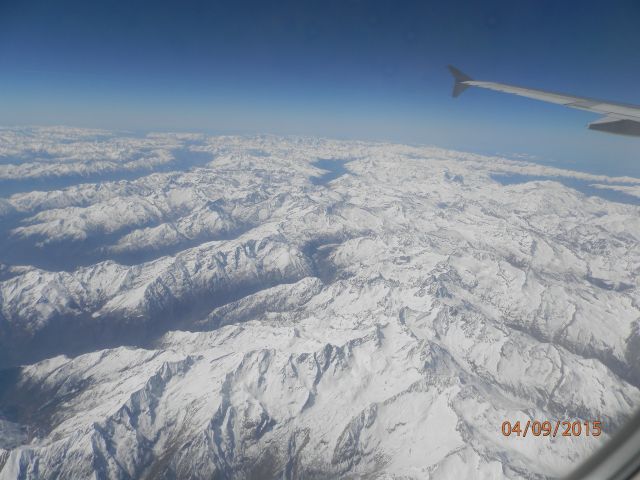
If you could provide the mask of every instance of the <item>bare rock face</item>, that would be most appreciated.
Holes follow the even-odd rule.
[[[553,478],[565,473],[597,447],[640,406],[640,336],[638,298],[640,258],[640,207],[586,196],[558,181],[558,174],[633,192],[640,180],[607,178],[427,147],[296,138],[156,134],[139,137],[103,132],[56,128],[0,131],[0,209],[0,479],[97,478],[284,479],[373,478]],[[503,420],[602,420],[605,433],[600,437],[506,439],[499,431]],[[503,186],[494,176],[516,173],[549,178]]]

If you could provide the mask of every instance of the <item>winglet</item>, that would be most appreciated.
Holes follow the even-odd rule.
[[[465,74],[455,67],[449,65],[448,68],[454,77],[455,81],[452,96],[457,97],[466,89],[471,85],[469,85],[464,83],[468,81],[472,81],[472,78]]]

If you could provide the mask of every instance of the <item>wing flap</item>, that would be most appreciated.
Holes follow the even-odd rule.
[[[640,122],[625,118],[621,118],[608,116],[600,119],[589,124],[588,128],[592,130],[621,135],[632,136],[640,136]]]

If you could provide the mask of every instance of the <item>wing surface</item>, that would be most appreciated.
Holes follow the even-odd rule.
[[[633,136],[640,136],[640,106],[595,99],[586,97],[581,97],[560,93],[500,83],[474,80],[453,66],[448,66],[455,80],[453,92],[454,97],[458,96],[469,87],[477,87],[520,96],[561,105],[567,107],[593,112],[605,116],[589,125],[589,129],[611,133]]]

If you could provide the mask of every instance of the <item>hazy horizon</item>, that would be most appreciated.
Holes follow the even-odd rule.
[[[4,66],[0,84],[0,125],[64,125],[115,130],[173,130],[217,133],[298,135],[425,144],[489,154],[510,153],[531,155],[546,162],[598,173],[639,175],[637,139],[611,136],[585,130],[596,115],[485,91],[469,91],[457,100],[451,99],[451,79],[445,65],[453,64],[474,77],[638,104],[637,83],[640,76],[636,34],[640,8],[632,2],[539,2],[518,5],[500,0],[474,5],[467,2],[322,2],[263,4],[259,2],[190,2],[178,7],[169,2],[135,2],[124,5],[89,4],[68,0],[54,4],[43,1],[0,5],[0,60]]]

